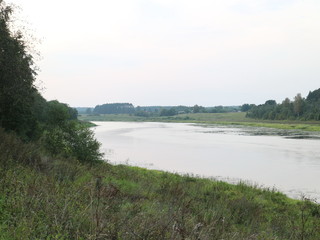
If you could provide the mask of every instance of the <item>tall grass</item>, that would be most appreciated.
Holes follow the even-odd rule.
[[[56,159],[46,155],[37,144],[25,144],[15,137],[0,130],[0,239],[138,239],[320,239],[320,206],[306,199],[302,201],[293,200],[274,190],[261,189],[243,184],[231,185],[223,182],[201,179],[122,165],[115,166],[105,163],[90,165],[80,164],[76,159]]]

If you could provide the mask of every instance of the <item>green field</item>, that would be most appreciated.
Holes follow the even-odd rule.
[[[291,121],[285,120],[281,121],[263,120],[258,120],[245,117],[246,113],[242,112],[235,112],[231,113],[198,113],[182,114],[170,117],[140,117],[132,115],[126,114],[111,114],[89,115],[84,114],[79,116],[79,119],[85,121],[125,121],[132,122],[136,121],[147,122],[177,122],[200,123],[211,124],[234,125],[239,125],[257,127],[264,127],[282,129],[300,130],[309,131],[320,131],[320,122],[310,121]]]

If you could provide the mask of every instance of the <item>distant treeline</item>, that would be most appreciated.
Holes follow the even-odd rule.
[[[146,117],[151,116],[171,116],[179,114],[192,113],[218,113],[235,112],[240,111],[240,106],[224,106],[206,107],[195,105],[191,107],[187,106],[139,106],[135,107],[130,103],[106,103],[108,104],[98,105],[94,108],[77,108],[78,112],[82,114],[84,113],[89,114],[133,114],[137,116],[142,116]]]
[[[93,112],[95,114],[130,114],[134,113],[134,106],[130,103],[112,103],[110,104],[97,105],[94,109]]]
[[[284,99],[282,103],[278,103],[274,100],[269,100],[262,104],[257,106],[253,105],[245,104],[241,106],[242,110],[247,111],[247,117],[259,119],[278,120],[320,120],[320,88],[309,93],[307,97],[303,98],[301,94],[297,94],[292,101],[288,98]]]

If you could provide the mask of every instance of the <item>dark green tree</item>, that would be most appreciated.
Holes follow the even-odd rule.
[[[243,104],[241,107],[241,111],[243,112],[247,112],[250,108],[250,105],[248,104]]]
[[[265,103],[265,105],[276,105],[277,104],[275,100],[267,100]]]
[[[254,107],[256,106],[253,104],[244,104],[240,107],[240,111],[242,112],[246,112],[253,108]]]
[[[311,92],[312,91],[310,91],[306,99],[308,102],[316,102],[320,101],[320,88],[318,89]]]
[[[101,159],[102,155],[99,150],[100,145],[94,137],[94,133],[83,124],[77,120],[78,113],[76,109],[71,108],[66,104],[61,103],[55,100],[48,102],[43,98],[34,85],[36,73],[32,55],[27,50],[27,44],[21,32],[14,33],[10,28],[11,20],[12,8],[0,0],[0,128],[4,128],[8,131],[13,131],[26,140],[31,140],[35,137],[41,139],[47,151],[55,155],[62,155],[68,157],[73,157],[84,162],[93,162]]]
[[[134,106],[130,103],[106,103],[108,104],[98,105],[94,108],[93,113],[98,114],[130,114],[134,113]]]
[[[36,127],[36,120],[32,110],[34,103],[37,90],[34,85],[36,73],[35,67],[32,55],[27,50],[27,44],[23,37],[22,33],[18,31],[14,33],[10,28],[11,15],[13,11],[12,7],[5,4],[3,0],[0,0],[0,126],[8,130],[14,131],[22,137],[30,137]]]
[[[200,106],[196,104],[196,105],[193,106],[192,111],[194,113],[203,113],[207,112],[205,108],[202,106]]]
[[[172,108],[168,109],[162,109],[160,113],[160,116],[173,116],[177,114],[177,112],[175,108]]]
[[[293,102],[287,97],[281,104],[277,104],[274,100],[269,100],[265,102],[265,104],[258,105],[253,107],[248,111],[246,116],[248,117],[260,119],[283,120],[320,120],[320,89],[314,91],[310,91],[306,99],[302,97],[300,93],[295,96]]]
[[[95,139],[93,131],[86,127],[73,120],[69,121],[60,122],[60,124],[53,127],[47,129],[44,134],[43,139],[44,144],[46,148],[51,154],[55,155],[59,155],[65,157],[70,157],[75,158],[82,162],[93,163],[102,160],[103,154],[99,151],[100,143]]]

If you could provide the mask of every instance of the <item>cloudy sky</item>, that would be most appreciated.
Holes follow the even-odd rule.
[[[309,91],[320,88],[320,0],[314,0],[89,0],[7,0],[7,3],[13,3],[21,7],[18,16],[28,22],[27,27],[36,38],[41,40],[41,44],[36,45],[41,54],[38,64],[41,70],[38,79],[44,89],[42,93],[48,100],[55,99],[73,106],[94,106],[98,104],[117,102],[130,102],[136,105],[192,105],[197,104],[205,106],[228,105],[239,105],[245,103],[260,104],[271,98],[281,102],[285,97],[293,98],[299,92],[305,97]]]

